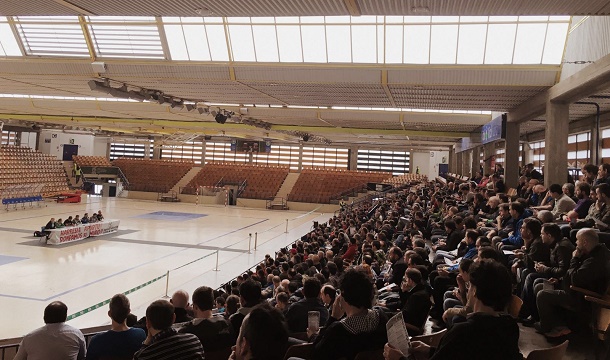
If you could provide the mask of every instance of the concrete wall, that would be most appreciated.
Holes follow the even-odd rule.
[[[410,157],[410,163],[409,165],[411,173],[415,174],[417,167],[419,167],[420,173],[425,175],[429,173],[430,163],[430,152],[411,152]]]
[[[24,147],[28,147],[32,149],[36,149],[36,139],[37,133],[35,132],[22,132],[21,135],[21,141],[20,146]]]
[[[107,138],[101,138],[97,139],[92,135],[68,132],[64,132],[59,130],[42,130],[39,141],[39,150],[44,153],[53,155],[57,157],[57,159],[62,160],[63,154],[63,144],[73,144],[79,146],[78,153],[79,155],[88,156],[106,156],[107,148]]]

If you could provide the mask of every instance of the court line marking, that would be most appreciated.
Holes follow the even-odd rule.
[[[14,295],[6,294],[0,294],[0,298],[1,297],[13,298],[18,299],[40,301],[48,301],[54,298],[62,296],[108,279],[124,273],[141,267],[152,263],[175,255],[179,253],[191,249],[187,248],[183,248],[181,249],[166,255],[140,264],[123,270],[106,276],[99,279],[88,282],[79,286],[73,288],[45,298],[37,298]],[[251,224],[216,237],[207,241],[211,241],[230,234],[243,230],[247,228],[269,220],[270,219],[264,219],[264,220]],[[201,243],[196,245],[203,244]]]

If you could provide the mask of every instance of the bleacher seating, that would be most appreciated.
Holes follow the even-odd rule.
[[[384,180],[383,183],[390,184],[396,187],[411,184],[415,184],[419,183],[423,181],[427,181],[427,176],[419,174],[402,174],[404,175],[397,176]]]
[[[303,169],[297,181],[288,197],[288,201],[316,203],[328,203],[333,199],[339,198],[340,194],[366,189],[366,183],[371,182],[379,183],[391,177],[391,173],[383,172],[321,169],[315,168],[313,169]]]
[[[106,157],[100,156],[84,156],[75,155],[72,160],[80,167],[87,166],[110,167],[113,165],[110,162]]]
[[[243,193],[239,197],[254,199],[271,199],[276,195],[289,172],[288,167],[272,166],[264,166],[245,164],[211,162],[204,165],[202,169],[181,192],[187,194],[196,194],[196,189],[200,186],[215,186],[220,182],[227,184],[237,184],[246,181],[247,184]]]
[[[161,160],[156,160],[129,158],[120,158],[113,161],[113,165],[119,167],[129,181],[129,190],[136,191],[154,192],[163,193],[168,192],[195,164],[191,161]]]
[[[10,186],[17,185],[28,185],[43,184],[41,192],[43,196],[48,196],[64,192],[69,190],[67,176],[61,161],[52,155],[42,153],[29,148],[9,145],[2,145],[0,148],[0,193]]]

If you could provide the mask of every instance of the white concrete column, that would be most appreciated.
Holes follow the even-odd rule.
[[[348,169],[351,170],[357,170],[358,147],[350,147],[349,150],[349,158]],[[410,157],[410,161],[412,161],[412,157]],[[409,155],[412,156],[412,154]]]
[[[546,107],[545,149],[544,176],[544,183],[547,187],[554,183],[562,184],[566,182],[567,176],[567,152],[569,128],[569,104],[555,103],[547,100]]]
[[[303,144],[301,141],[299,144],[299,148],[298,165],[298,170],[299,174],[302,170],[303,168]]]
[[[205,164],[206,158],[205,160],[206,154],[206,150],[207,140],[204,139],[202,142],[202,146],[201,159],[201,166],[204,166]]]
[[[505,151],[505,161],[504,165],[505,177],[504,181],[507,187],[511,187],[515,188],[518,184],[519,172],[519,129],[520,127],[518,123],[507,123],[506,126]]]
[[[153,144],[153,159],[160,159],[161,157],[161,139],[157,137],[155,137]]]

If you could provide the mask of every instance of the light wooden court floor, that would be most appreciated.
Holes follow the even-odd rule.
[[[140,317],[149,303],[165,295],[167,285],[169,294],[178,289],[184,289],[191,293],[196,287],[204,285],[216,288],[262,260],[265,254],[271,254],[300,237],[312,228],[313,221],[325,222],[334,214],[314,212],[275,211],[260,209],[158,202],[84,196],[81,204],[62,204],[50,203],[39,209],[10,211],[0,210],[0,339],[20,336],[42,325],[43,308],[51,301],[60,300],[67,304],[70,314],[85,312],[68,323],[79,328],[108,324],[107,304],[95,310],[95,305],[120,292],[124,292],[145,285],[129,294],[133,312]],[[34,231],[46,224],[51,217],[60,218],[102,210],[106,219],[121,219],[119,233],[59,246],[45,245],[32,236]],[[251,253],[248,253],[250,237],[252,233]],[[254,246],[256,233],[258,240],[256,252]],[[217,254],[219,271],[215,271]],[[288,233],[286,233],[286,219],[288,219]]]

